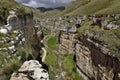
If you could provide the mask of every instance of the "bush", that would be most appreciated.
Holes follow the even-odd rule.
[[[2,73],[4,77],[5,75],[7,80],[8,80],[13,72],[16,72],[20,67],[21,66],[21,62],[18,60],[14,60],[16,59],[12,60],[4,64],[3,71]]]

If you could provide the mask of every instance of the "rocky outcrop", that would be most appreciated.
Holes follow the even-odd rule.
[[[79,43],[76,44],[75,54],[76,56],[76,67],[78,72],[84,79],[85,80],[119,80],[120,78],[120,70],[119,65],[120,67],[120,62],[119,58],[108,54],[109,53],[103,53],[100,49],[99,47],[98,47],[92,42],[86,38],[81,38],[79,42]]]
[[[18,24],[19,22],[18,23],[18,18],[16,14],[15,15],[15,11],[11,11],[13,10],[9,11],[9,16],[7,18],[7,25],[12,27],[13,29],[17,29],[20,24]]]
[[[26,43],[27,41],[29,43],[32,36],[31,33],[33,33],[33,29],[34,23],[33,18],[33,14],[31,13],[18,15],[17,16],[16,11],[12,10],[8,12],[10,13],[9,14],[6,21],[7,21],[7,24],[5,26],[9,31],[14,30],[18,30],[18,29],[23,31],[24,35],[26,39]]]
[[[70,53],[74,53],[74,45],[75,39],[74,38],[76,34],[77,33],[68,33],[64,31],[61,31],[59,35],[58,41],[59,45],[59,52],[63,54]]]
[[[79,73],[79,75],[83,77],[84,80],[119,80],[120,78],[120,70],[119,65],[120,67],[120,61],[119,57],[114,55],[115,54],[111,54],[110,50],[107,47],[107,45],[101,45],[99,41],[95,40],[95,38],[93,40],[94,35],[95,36],[94,33],[90,32],[86,32],[85,35],[81,35],[81,36],[75,39],[75,37],[77,33],[73,33],[62,31],[61,30],[59,37],[59,49],[61,52],[62,53],[72,53],[70,52],[74,53],[75,57],[76,68],[78,73]],[[95,35],[98,36],[100,35]]]
[[[42,65],[37,61],[35,60],[32,60],[24,62],[20,69],[19,68],[18,72],[12,74],[11,79],[9,80],[49,80],[49,75],[47,71],[43,68],[42,69]]]

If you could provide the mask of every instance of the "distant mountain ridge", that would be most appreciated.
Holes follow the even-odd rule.
[[[65,10],[65,7],[61,7],[51,8],[40,7],[36,8],[38,9],[42,12],[50,11],[55,10],[61,10],[59,11]]]

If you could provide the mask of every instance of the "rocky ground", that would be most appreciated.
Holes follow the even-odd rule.
[[[38,61],[34,60],[29,60],[31,61],[27,61],[23,63],[23,64],[17,72],[12,74],[11,78],[9,79],[12,80],[49,80],[49,75],[47,71],[43,68],[42,67],[42,66]]]

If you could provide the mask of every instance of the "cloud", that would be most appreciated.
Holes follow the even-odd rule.
[[[49,7],[53,8],[56,7],[65,6],[70,2],[75,0],[14,0],[17,1],[19,3],[20,3],[27,6],[36,7],[34,8],[39,7],[48,7],[51,8]]]

